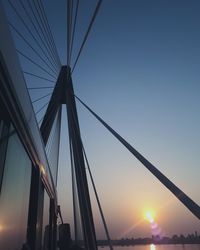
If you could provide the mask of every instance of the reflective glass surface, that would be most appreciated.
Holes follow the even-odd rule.
[[[8,145],[4,169],[3,176],[2,186],[0,196],[0,248],[6,250],[21,250],[24,243],[25,243],[26,239],[27,224],[28,212],[29,196],[30,192],[31,170],[32,165],[30,160],[19,139],[16,133],[9,137]]]

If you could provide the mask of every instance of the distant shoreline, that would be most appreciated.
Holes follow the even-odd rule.
[[[113,240],[111,241],[114,246],[126,246],[143,245],[147,245],[151,244],[158,245],[171,245],[182,244],[180,245],[189,244],[200,244],[200,235],[196,234],[198,233],[196,232],[193,234],[189,234],[186,236],[185,236],[182,234],[178,236],[179,235],[174,235],[170,238],[171,237],[161,237],[158,235],[150,237],[152,238],[145,237],[147,238],[124,238],[116,240]],[[97,240],[98,247],[99,246],[106,246],[108,245],[108,241],[106,240]]]

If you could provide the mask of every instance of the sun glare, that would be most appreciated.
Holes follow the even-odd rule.
[[[153,223],[155,219],[155,212],[151,210],[146,210],[144,216],[145,219],[151,223]]]

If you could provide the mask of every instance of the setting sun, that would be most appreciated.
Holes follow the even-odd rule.
[[[155,219],[155,212],[152,210],[146,210],[144,214],[144,218],[150,222],[151,223],[153,223]]]

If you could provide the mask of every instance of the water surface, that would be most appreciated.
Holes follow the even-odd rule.
[[[114,246],[114,250],[200,250],[200,244],[192,244],[178,245],[180,244],[174,245],[158,245],[150,244],[152,245],[148,245],[130,246]],[[109,248],[107,247],[98,247],[98,250],[109,250]]]

